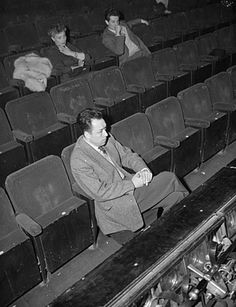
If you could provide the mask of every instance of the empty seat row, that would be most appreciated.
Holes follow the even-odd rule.
[[[96,239],[94,231],[91,226],[95,227],[96,222],[90,213],[93,208],[88,206],[87,202],[72,193],[71,186],[64,166],[61,159],[55,156],[49,156],[9,175],[6,180],[6,188],[9,199],[3,189],[0,188],[0,213],[1,218],[0,229],[0,251],[1,277],[0,282],[3,290],[0,300],[2,306],[6,306],[10,303],[42,281],[46,283],[50,275],[76,255],[95,243]]]

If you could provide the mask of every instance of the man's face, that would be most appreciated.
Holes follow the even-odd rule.
[[[106,23],[111,30],[115,30],[116,28],[119,24],[119,17],[117,16],[110,16],[110,17],[109,21],[105,20]]]
[[[55,34],[52,38],[52,39],[58,47],[59,46],[64,46],[66,43],[66,35],[65,31],[62,31],[62,32]]]
[[[107,140],[108,133],[106,131],[106,121],[105,123],[104,119],[92,119],[91,124],[91,130],[89,131],[85,131],[84,134],[85,137],[89,142],[98,147],[101,146],[105,145],[105,144]]]

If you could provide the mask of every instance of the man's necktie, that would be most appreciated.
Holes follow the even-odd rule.
[[[98,149],[105,155],[107,155],[107,152],[104,146],[99,146]]]

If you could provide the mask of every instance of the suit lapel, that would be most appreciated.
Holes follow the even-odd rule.
[[[91,146],[85,141],[83,137],[81,137],[80,142],[81,147],[82,147],[84,152],[85,152],[87,157],[88,157],[92,160],[96,161],[100,166],[105,165],[102,167],[106,170],[110,170],[109,169],[113,170],[115,169],[120,178],[120,175],[117,169],[118,168],[125,176],[129,176],[130,174],[123,169],[118,163],[115,159],[115,156],[118,155],[114,153],[114,149],[111,143],[108,141],[107,145],[105,147],[112,160],[112,161],[115,165],[115,166],[109,161],[101,154],[98,152]]]

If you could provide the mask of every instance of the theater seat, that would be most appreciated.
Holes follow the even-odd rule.
[[[0,285],[1,289],[0,302],[0,306],[7,306],[19,297],[42,281],[33,245],[30,240],[19,227],[16,220],[22,219],[22,215],[15,216],[10,202],[4,190],[0,187],[0,268]]]
[[[178,67],[177,58],[175,52],[172,48],[166,48],[152,53],[153,72],[154,70],[155,78],[159,81],[163,81],[167,83],[168,96],[176,96],[178,92],[187,87],[191,86],[191,76],[190,72],[185,72]]]
[[[102,39],[100,35],[98,34],[90,34],[90,35],[74,39],[72,43],[80,49],[87,52],[93,58],[94,62],[92,66],[92,70],[98,70],[103,69],[110,66],[116,65],[118,62],[117,56],[114,54],[102,44]]]
[[[192,75],[192,84],[198,83],[199,82],[203,82],[204,80],[212,75],[213,67],[212,63],[209,61],[205,60],[201,60],[198,53],[196,42],[193,40],[189,40],[177,45],[173,47],[176,52],[178,64],[181,69],[188,71],[190,71]]]
[[[28,160],[30,163],[50,154],[60,155],[62,148],[68,145],[72,142],[69,126],[59,123],[50,95],[46,92],[41,92],[28,95],[8,102],[6,106],[6,112],[13,130],[13,135],[18,141],[24,145],[28,156]]]
[[[93,244],[93,238],[90,225],[89,209],[86,202],[74,196],[63,164],[60,158],[55,156],[48,156],[8,176],[6,180],[6,188],[11,201],[16,212],[25,214],[29,221],[29,225],[33,220],[41,230],[37,247],[42,251],[43,257],[38,256],[41,262],[45,260],[47,272],[52,273],[76,255]],[[26,233],[29,234],[29,230],[25,228]],[[36,238],[31,237],[34,243]]]
[[[153,28],[141,23],[140,23],[138,24],[137,24],[132,27],[132,31],[140,38],[149,49],[152,52],[156,51],[162,48],[162,42],[157,34],[156,36],[153,29]]]
[[[69,125],[71,132],[74,143],[81,134],[80,128],[77,123],[77,118],[78,114],[86,108],[94,108],[95,106],[93,99],[92,93],[88,81],[84,78],[78,78],[65,82],[52,88],[50,92],[51,97],[56,109],[57,115],[58,120]],[[102,111],[105,112],[104,108],[100,110],[104,110]]]
[[[226,52],[230,55],[231,59],[230,66],[235,65],[236,63],[236,30],[235,25],[230,25],[232,26],[225,27],[217,30],[215,33],[219,47],[220,48],[226,50]]]
[[[86,200],[88,204],[89,208],[91,227],[93,235],[93,240],[94,246],[96,246],[97,240],[98,231],[98,227],[96,218],[95,213],[95,209],[94,200],[87,194],[83,191],[81,187],[77,184],[71,171],[70,162],[71,153],[72,153],[75,144],[71,144],[63,149],[61,154],[61,158],[63,162],[67,172],[67,174],[69,178],[73,193],[76,196]]]
[[[234,98],[233,86],[231,81],[230,76],[227,72],[221,72],[205,80],[205,84],[207,85],[210,95],[213,106],[214,109],[223,112],[227,113],[228,117],[228,128],[229,126],[228,134],[226,140],[227,143],[226,146],[231,143],[236,139],[236,98]]]
[[[187,17],[185,12],[178,12],[174,14],[173,14],[168,18],[170,26],[171,26],[173,30],[176,35],[181,37],[181,41],[185,41],[188,40],[193,39],[198,36],[198,31],[190,28]]]
[[[8,80],[10,85],[16,87],[19,91],[21,96],[27,95],[32,93],[32,91],[26,87],[25,86],[25,82],[22,80],[13,78],[13,75],[15,67],[14,64],[15,60],[22,56],[26,56],[25,55],[33,52],[39,55],[39,52],[35,50],[31,50],[33,51],[27,52],[26,51],[19,53],[10,55],[6,57],[5,57],[3,61],[7,76]],[[56,85],[58,81],[57,81],[56,77],[52,76],[50,76],[47,80],[47,86],[46,91],[49,91],[51,87]]]
[[[16,52],[30,50],[37,48],[40,48],[41,44],[40,44],[37,32],[35,27],[33,23],[29,21],[28,21],[20,23],[10,24],[4,28],[4,31],[7,37],[8,42],[10,50],[8,51],[12,51]]]
[[[207,33],[209,34],[202,35],[195,39],[198,48],[198,52],[201,59],[205,59],[211,61],[213,64],[213,74],[226,70],[227,68],[230,64],[230,56],[226,54],[225,50],[224,49],[220,49],[217,42],[215,34],[211,33]]]
[[[122,75],[121,70],[117,67],[113,66],[102,70],[90,73],[88,77],[89,82],[92,92],[95,104],[100,105],[106,108],[110,123],[114,123],[139,111],[140,111],[140,107],[138,94],[129,92],[129,87],[126,88],[125,82]]]
[[[23,146],[18,143],[14,140],[12,132],[9,123],[3,110],[0,108],[0,186],[4,186],[6,176],[12,172],[26,166],[27,162],[25,151]]]
[[[151,124],[155,142],[164,147],[164,148],[168,148],[172,151],[173,159],[173,166],[172,170],[180,177],[184,177],[188,173],[200,165],[201,159],[201,137],[200,130],[191,127],[187,127],[185,123],[180,103],[176,97],[169,97],[147,108],[145,112]]]
[[[202,161],[205,161],[214,155],[219,151],[224,149],[226,145],[227,125],[228,120],[226,115],[228,114],[214,110],[213,107],[210,96],[207,86],[203,83],[199,83],[180,92],[179,92],[177,96],[181,104],[184,116],[185,122],[190,126],[198,128],[201,128],[202,134],[203,151],[202,156]],[[196,119],[199,122],[201,123],[196,123]]]
[[[167,170],[168,172],[171,168],[172,161],[171,160],[171,151],[160,146],[155,144],[155,142],[149,121],[144,113],[137,113],[133,115],[116,123],[111,126],[111,133],[121,144],[130,148],[141,156],[155,175],[162,171]]]
[[[11,86],[9,86],[9,81],[6,74],[5,70],[2,63],[0,61],[0,108],[4,109],[6,104],[8,101],[19,97],[19,93],[18,89]]]
[[[151,57],[139,57],[139,58],[126,62],[121,65],[121,70],[125,80],[127,88],[131,91],[136,92],[134,93],[139,93],[141,105],[141,110],[144,111],[149,106],[167,97],[167,85],[163,82],[156,81],[152,68],[152,61]]]
[[[0,56],[1,58],[8,55],[9,51],[7,38],[5,33],[2,28],[1,30],[0,28],[0,39],[1,43],[0,48]]]

